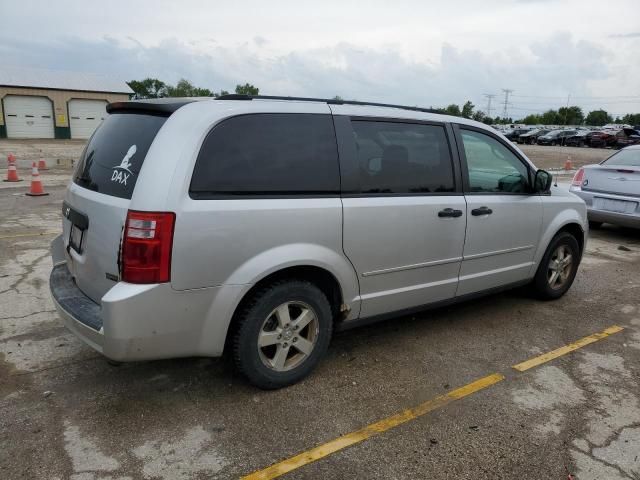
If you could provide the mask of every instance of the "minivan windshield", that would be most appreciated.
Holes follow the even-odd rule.
[[[607,159],[601,164],[605,165],[627,166],[634,167],[640,167],[640,149],[625,149],[618,152]]]
[[[144,114],[117,113],[109,115],[93,134],[81,156],[73,181],[80,186],[97,192],[116,197],[131,199],[137,178],[147,153],[156,135],[168,117]]]

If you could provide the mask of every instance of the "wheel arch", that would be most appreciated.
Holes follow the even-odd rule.
[[[531,271],[531,277],[535,274],[539,265],[553,238],[560,232],[567,232],[572,234],[576,239],[580,248],[580,256],[582,257],[586,244],[586,237],[588,231],[586,217],[586,208],[585,206],[584,219],[578,208],[573,208],[566,206],[555,213],[557,214],[544,224],[547,226],[543,230],[540,240],[538,249],[534,258],[534,264]]]
[[[577,240],[580,250],[580,257],[582,257],[584,251],[585,245],[585,233],[582,228],[578,223],[568,223],[558,230],[558,231],[554,236],[562,232],[567,232],[571,234]]]
[[[337,277],[329,270],[320,266],[308,264],[302,264],[284,267],[271,272],[261,278],[246,291],[236,306],[230,321],[226,334],[224,346],[224,350],[228,351],[229,344],[237,326],[238,314],[255,293],[269,284],[287,279],[306,280],[314,284],[326,295],[332,310],[332,314],[334,323],[339,322],[344,319],[349,312],[349,308],[345,303],[343,289]]]

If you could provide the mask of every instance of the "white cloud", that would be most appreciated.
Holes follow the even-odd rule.
[[[181,76],[211,90],[232,90],[237,83],[254,82],[266,94],[330,96],[385,102],[438,106],[470,100],[484,107],[482,93],[501,93],[501,87],[515,90],[511,113],[515,116],[559,105],[568,94],[581,98],[586,109],[603,106],[613,112],[640,111],[640,97],[624,102],[603,99],[602,105],[585,97],[633,95],[640,96],[634,81],[640,74],[639,39],[634,36],[634,20],[598,7],[598,0],[519,1],[489,0],[482,2],[449,1],[444,4],[406,0],[391,4],[375,0],[366,4],[328,1],[314,8],[288,0],[273,6],[248,0],[241,10],[227,6],[212,6],[207,2],[172,2],[157,0],[153,5],[115,0],[100,7],[70,0],[60,0],[55,7],[25,0],[0,6],[7,21],[0,35],[0,63],[117,74],[126,80],[151,76],[175,83]],[[619,0],[621,9],[633,9],[634,0]],[[588,13],[595,7],[600,13],[597,17]]]

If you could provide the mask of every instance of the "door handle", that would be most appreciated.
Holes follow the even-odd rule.
[[[438,217],[442,218],[449,217],[459,217],[463,214],[462,210],[460,210],[449,208],[445,208],[445,209],[438,212]]]
[[[487,215],[492,214],[493,210],[485,206],[484,206],[471,210],[472,215],[476,216]]]

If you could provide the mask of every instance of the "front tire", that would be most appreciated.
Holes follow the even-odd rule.
[[[326,296],[317,286],[308,281],[289,279],[275,282],[257,291],[241,308],[237,315],[235,329],[233,333],[233,359],[238,370],[254,385],[263,389],[277,389],[296,383],[308,375],[317,365],[326,352],[331,338],[333,325],[331,308]]]
[[[544,300],[554,300],[563,296],[571,286],[574,280],[576,275],[580,257],[580,251],[578,243],[575,237],[567,232],[561,232],[554,237],[550,243],[541,261],[533,281],[532,286],[538,297]]]

